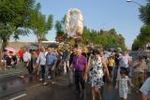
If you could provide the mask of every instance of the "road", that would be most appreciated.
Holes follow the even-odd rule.
[[[39,78],[38,76],[34,77],[25,77],[27,78],[22,79],[18,76],[13,76],[2,79],[1,77],[0,82],[0,100],[92,100],[91,97],[90,84],[88,83],[86,83],[86,89],[84,93],[79,94],[75,94],[75,87],[69,88],[68,85],[68,74],[65,74],[67,75],[60,76],[53,80],[49,80],[49,84],[47,86],[43,86],[42,83],[39,82],[38,78]],[[103,96],[103,100],[120,100],[118,95],[118,91],[114,89],[112,85],[110,84],[106,84],[104,88]],[[140,94],[136,94],[133,90],[132,92],[129,96],[129,99],[127,100],[141,100]]]

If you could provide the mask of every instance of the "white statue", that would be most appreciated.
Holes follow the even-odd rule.
[[[83,21],[83,17],[82,13],[79,9],[75,8],[70,8],[72,9],[69,9],[66,15],[65,26],[65,31],[69,37],[75,37],[73,38],[77,37],[83,33],[83,26],[84,28]]]

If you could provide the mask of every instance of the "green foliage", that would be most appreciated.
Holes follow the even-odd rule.
[[[36,39],[41,38],[42,39],[43,37],[44,39],[49,30],[51,30],[51,29],[53,25],[52,22],[53,24],[53,16],[51,15],[50,14],[46,20],[46,16],[40,12],[39,13],[40,5],[39,3],[38,3],[32,12],[30,22],[29,28],[30,26],[30,28],[36,36],[38,38]]]
[[[101,30],[100,32],[93,30],[91,30],[86,27],[84,27],[84,29],[82,37],[83,39],[87,39],[89,42],[90,43],[92,42],[93,44],[98,45],[101,47],[120,47],[124,50],[126,49],[125,42],[123,36],[119,34],[119,36],[116,32],[115,29],[111,29],[108,31]]]
[[[48,30],[52,29],[53,25],[53,15],[49,15],[47,20],[46,23],[46,29]]]
[[[140,48],[145,48],[143,47],[147,44],[145,43],[150,43],[150,25],[143,25],[145,26],[141,27],[140,33],[134,41],[133,45],[132,46],[133,51],[134,50],[138,50]]]
[[[58,21],[60,20],[57,20],[55,25],[56,33],[56,37],[59,36],[61,36],[65,34],[64,30],[65,24],[65,17],[67,16],[65,16],[61,19],[63,20]]]
[[[138,39],[135,39],[133,44],[132,45],[132,50],[138,50],[141,46],[142,48],[143,43]]]
[[[144,49],[147,43],[150,43],[150,0],[146,0],[148,1],[146,5],[145,6],[141,6],[139,9],[140,15],[139,16],[140,20],[145,24],[141,27],[139,35],[137,36],[133,43],[132,48],[134,50],[138,50],[139,48],[143,48]]]
[[[31,13],[33,7],[35,2],[34,0],[0,0],[0,39],[3,40],[4,45],[3,46],[4,48],[7,44],[7,42],[10,37],[10,36],[14,35],[14,36],[17,40],[18,36],[19,35],[27,35],[27,32],[22,32],[27,30],[28,30],[27,26],[28,26]]]
[[[140,13],[139,18],[145,23],[143,24],[150,25],[150,0],[146,0],[149,2],[144,6],[141,6],[139,9]]]
[[[46,40],[45,36],[52,27],[53,20],[53,16],[51,15],[50,14],[46,20],[46,16],[39,11],[41,7],[40,3],[35,4],[35,0],[0,0],[0,39],[3,40],[4,44],[3,48],[4,47],[6,46],[8,41],[11,35],[12,36],[17,40],[18,38],[19,40],[19,35],[26,35],[30,34],[34,32],[35,35],[39,38]]]
[[[55,27],[57,35],[58,36],[64,34],[63,23],[62,25],[61,21],[56,21]]]
[[[34,0],[0,0],[0,17],[1,15],[0,19],[0,23],[4,23],[5,25],[8,24],[12,24],[10,25],[17,27],[15,28],[21,27],[28,23],[28,18],[30,15],[32,8],[34,5]]]

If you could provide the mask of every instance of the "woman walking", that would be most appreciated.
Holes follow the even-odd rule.
[[[87,79],[87,75],[89,71],[89,75],[91,84],[92,96],[92,100],[95,100],[96,98],[96,94],[98,94],[99,100],[102,100],[102,88],[104,84],[103,78],[104,74],[103,67],[106,71],[106,75],[107,74],[109,81],[110,79],[109,72],[107,66],[106,67],[106,63],[100,56],[100,52],[97,50],[95,50],[93,54],[94,54],[94,55],[93,59],[89,59],[89,64],[87,65],[89,65],[86,70],[85,79],[86,77],[85,81]]]

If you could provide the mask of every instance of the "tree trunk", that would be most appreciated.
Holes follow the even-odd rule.
[[[2,50],[3,51],[6,47],[8,44],[8,39],[6,38],[1,39],[3,40],[2,45],[1,51]]]

